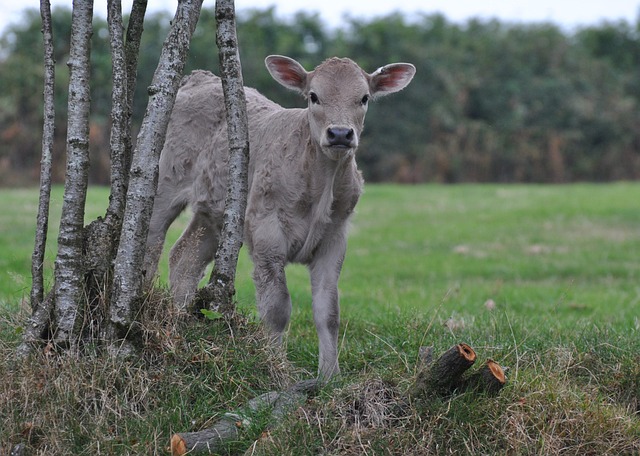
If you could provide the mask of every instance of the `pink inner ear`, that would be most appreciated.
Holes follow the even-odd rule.
[[[295,67],[293,67],[289,61],[276,59],[272,61],[270,65],[277,74],[281,82],[287,85],[297,87],[301,87],[303,83],[304,77]]]
[[[290,67],[286,65],[278,65],[278,72],[282,79],[286,81],[291,85],[300,86],[303,81],[302,76],[296,71]]]
[[[385,68],[382,74],[378,75],[377,79],[376,84],[378,90],[392,89],[398,87],[404,80],[406,76],[406,72],[404,68],[400,67],[392,67],[388,68]]]

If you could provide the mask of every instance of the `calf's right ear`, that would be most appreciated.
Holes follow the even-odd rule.
[[[286,56],[272,55],[265,58],[265,64],[269,72],[274,79],[286,88],[302,93],[304,93],[306,88],[308,72],[304,69],[300,63]]]

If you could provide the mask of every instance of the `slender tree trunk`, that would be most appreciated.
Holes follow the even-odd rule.
[[[112,62],[112,79],[113,83],[112,96],[110,148],[111,158],[111,177],[110,202],[107,212],[107,223],[115,228],[119,233],[120,227],[120,221],[124,212],[129,171],[126,154],[126,146],[128,134],[129,119],[128,106],[128,82],[125,52],[123,38],[123,27],[121,5],[121,0],[108,0],[108,26],[109,30]],[[113,219],[113,223],[109,223]]]
[[[207,307],[215,307],[223,313],[230,313],[234,311],[233,297],[235,293],[234,285],[238,256],[242,245],[244,220],[247,201],[249,149],[248,124],[242,71],[237,42],[234,4],[233,0],[217,0],[215,10],[217,25],[216,41],[218,46],[226,113],[230,154],[229,163],[229,180],[222,231],[219,245],[215,258],[215,265],[208,284],[199,294],[199,299],[205,301]]]
[[[125,175],[127,189],[129,180],[129,171],[131,167],[132,147],[131,126],[133,115],[133,106],[137,77],[137,72],[140,46],[143,29],[143,25],[147,7],[147,0],[134,0],[129,18],[125,46],[125,60],[127,80],[127,115],[128,121],[127,130],[127,136],[125,139],[125,156],[124,160],[127,171]]]
[[[147,5],[147,0],[135,0],[132,6],[127,33],[126,44],[122,38],[123,28],[121,6],[121,0],[108,0],[108,21],[111,39],[113,86],[112,102],[111,159],[111,188],[110,203],[107,213],[107,220],[114,219],[118,222],[113,227],[119,236],[126,200],[131,162],[132,149],[131,130],[133,111],[133,100],[135,89],[140,43],[143,30],[143,23]]]
[[[106,313],[110,299],[108,293],[111,289],[113,273],[113,261],[116,255],[126,201],[129,167],[129,160],[127,156],[127,146],[130,142],[130,112],[128,108],[128,80],[123,35],[123,26],[121,4],[121,0],[108,0],[108,20],[112,65],[112,98],[110,143],[111,177],[110,198],[105,217],[96,219],[89,224],[85,231],[86,302],[79,302],[77,306],[84,306],[89,314],[85,319],[91,323],[83,327],[82,338],[93,339],[99,336],[104,337],[106,328],[104,324]]]
[[[40,191],[35,245],[32,257],[32,276],[31,305],[32,311],[36,311],[44,296],[43,269],[47,237],[51,184],[52,153],[54,140],[55,120],[54,90],[55,86],[55,66],[51,12],[49,0],[41,0],[40,8],[44,46],[44,114],[40,179]]]
[[[44,301],[44,285],[43,274],[48,228],[51,185],[52,152],[54,140],[55,120],[54,90],[55,86],[55,65],[50,0],[41,0],[40,8],[44,46],[44,114],[40,179],[40,191],[34,250],[32,256],[32,285],[30,298],[32,314],[26,325],[22,343],[17,350],[18,355],[24,357],[32,351],[32,341],[41,339],[50,321],[51,311],[53,302],[50,298]]]
[[[58,241],[58,253],[55,264],[55,306],[56,328],[55,340],[62,343],[70,341],[73,336],[79,309],[78,303],[82,300],[84,291],[83,236],[84,213],[88,181],[89,155],[89,118],[90,96],[89,89],[90,67],[90,40],[92,33],[93,2],[88,0],[74,0],[73,5],[70,56],[68,64],[70,70],[67,148],[67,164],[64,195]]]
[[[112,98],[110,144],[111,181],[109,205],[105,217],[94,220],[87,227],[85,233],[85,244],[87,296],[88,310],[95,311],[100,302],[109,302],[104,290],[109,290],[112,264],[117,248],[126,199],[128,169],[125,161],[128,121],[126,108],[127,100],[127,78],[125,64],[122,17],[120,0],[108,0],[108,19],[112,64]],[[99,325],[102,315],[98,314],[92,318]]]
[[[202,5],[202,0],[180,0],[170,32],[163,46],[162,53],[149,90],[150,98],[133,155],[125,210],[119,246],[115,261],[113,286],[111,295],[110,318],[110,337],[120,339],[125,338],[129,335],[142,292],[142,266],[146,239],[157,185],[159,156],[164,143],[168,123],[182,75],[189,47],[191,37],[195,29]]]

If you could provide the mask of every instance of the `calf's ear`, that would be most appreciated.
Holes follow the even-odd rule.
[[[383,66],[370,75],[370,88],[372,96],[381,96],[400,91],[408,85],[414,76],[416,71],[415,67],[411,64],[407,63],[394,63]]]
[[[304,93],[306,87],[308,72],[304,69],[300,63],[286,56],[272,55],[265,58],[265,64],[269,72],[274,79],[286,88],[303,93]]]

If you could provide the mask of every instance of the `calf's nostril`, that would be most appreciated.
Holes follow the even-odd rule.
[[[332,127],[327,130],[327,138],[330,146],[341,146],[352,147],[355,137],[355,133],[353,129],[349,128],[336,127]]]

